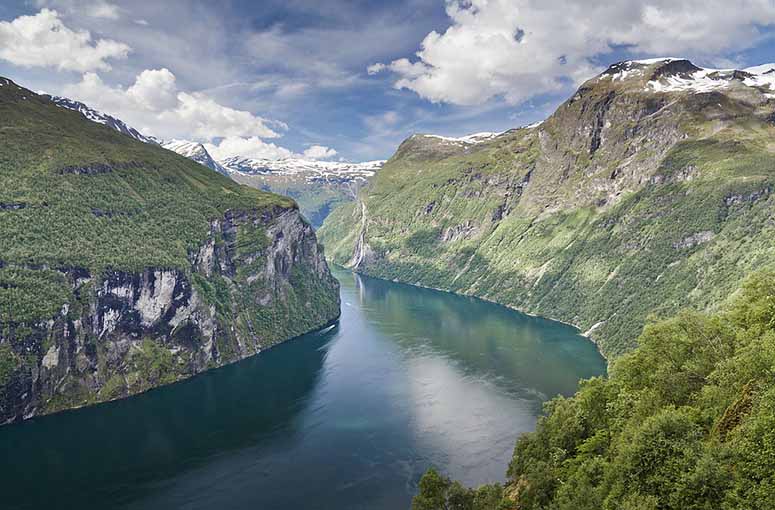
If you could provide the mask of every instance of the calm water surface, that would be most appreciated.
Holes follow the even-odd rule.
[[[253,358],[134,398],[0,428],[0,499],[2,508],[257,509],[407,509],[420,475],[431,465],[471,485],[502,480],[517,436],[533,428],[543,401],[557,394],[573,394],[579,378],[600,374],[606,366],[592,345],[568,326],[527,316],[478,300],[335,272],[342,284],[342,318],[336,328],[289,342]]]

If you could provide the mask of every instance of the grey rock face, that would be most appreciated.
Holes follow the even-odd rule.
[[[194,375],[207,369],[242,359],[287,339],[326,325],[339,316],[338,283],[331,275],[313,231],[296,209],[277,208],[267,210],[230,212],[211,223],[208,238],[191,256],[191,268],[146,268],[138,272],[110,271],[96,276],[81,268],[62,269],[73,289],[76,303],[65,305],[57,316],[39,325],[9,324],[0,331],[0,343],[22,344],[20,351],[27,353],[27,363],[15,372],[0,393],[0,424],[38,415],[123,397]],[[246,236],[257,242],[244,246]]]

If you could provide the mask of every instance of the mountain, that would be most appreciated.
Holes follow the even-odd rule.
[[[229,176],[228,170],[214,160],[206,149],[201,143],[183,140],[173,140],[169,141],[161,142],[162,147],[177,153],[213,170],[224,175]]]
[[[575,324],[595,341],[609,360],[630,350],[648,317],[667,317],[682,308],[706,309],[720,306],[748,273],[775,263],[772,241],[775,230],[773,183],[775,174],[775,65],[740,70],[705,70],[682,58],[619,62],[585,83],[543,123],[476,140],[416,135],[404,141],[355,202],[335,209],[318,232],[331,260],[369,275],[481,297],[524,311]]]
[[[88,106],[81,102],[63,97],[50,95],[43,95],[41,96],[48,99],[59,107],[75,111],[81,114],[89,120],[106,126],[135,139],[147,143],[158,143],[154,138],[145,136],[119,119],[98,111]]]
[[[127,396],[250,356],[275,344],[330,323],[339,315],[338,284],[330,273],[313,231],[291,199],[246,187],[155,144],[141,142],[118,132],[113,126],[89,121],[82,115],[2,78],[0,82],[0,237],[4,240],[0,247],[0,424]]]
[[[229,171],[232,178],[237,182],[268,191],[290,196],[297,201],[303,214],[315,226],[321,225],[326,217],[336,206],[353,201],[362,187],[368,182],[383,165],[385,161],[373,161],[361,163],[353,163],[309,160],[290,158],[275,160],[232,157],[219,162]]]

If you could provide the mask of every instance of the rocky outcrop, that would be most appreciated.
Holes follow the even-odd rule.
[[[338,282],[331,276],[313,230],[296,209],[277,207],[248,211],[231,211],[211,222],[206,241],[190,254],[190,268],[145,268],[139,271],[107,270],[97,275],[84,268],[58,268],[69,284],[72,295],[54,318],[35,324],[3,322],[0,335],[0,424],[135,394],[252,355],[283,341],[328,324],[339,316]]]

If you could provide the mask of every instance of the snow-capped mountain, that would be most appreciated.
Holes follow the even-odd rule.
[[[91,121],[105,125],[133,138],[146,143],[158,143],[154,138],[145,136],[119,119],[94,109],[81,102],[59,96],[43,95],[60,107],[78,112]]]
[[[275,160],[263,159],[254,159],[238,157],[230,157],[219,162],[231,172],[238,172],[243,174],[263,176],[279,176],[300,178],[308,182],[345,182],[360,181],[365,182],[377,172],[386,161],[371,161],[360,163],[354,163],[312,160],[289,158]]]
[[[211,169],[224,175],[229,176],[229,171],[223,166],[213,159],[207,150],[201,143],[184,140],[173,140],[161,142],[161,146],[199,163]]]
[[[625,83],[645,83],[645,90],[660,93],[680,92],[697,93],[705,93],[734,88],[743,89],[747,88],[756,90],[769,99],[775,98],[775,64],[765,64],[742,69],[715,69],[699,67],[686,59],[676,58],[657,58],[653,59],[624,61],[613,65],[596,79]]]
[[[451,137],[432,134],[420,134],[414,136],[424,136],[433,138],[448,142],[460,144],[468,144],[472,145],[485,142],[498,136],[503,133],[489,132],[481,132],[459,137]]]
[[[277,160],[255,159],[233,157],[218,161],[229,170],[232,178],[237,182],[268,191],[290,196],[296,200],[304,216],[315,226],[320,226],[331,211],[339,204],[355,200],[359,191],[382,166],[385,161],[373,161],[362,163],[351,163],[309,160],[290,158]]]

